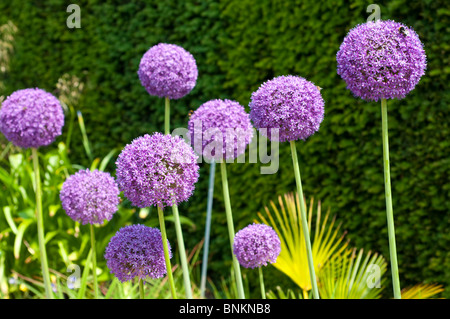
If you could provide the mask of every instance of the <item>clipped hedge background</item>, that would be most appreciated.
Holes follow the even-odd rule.
[[[325,117],[319,132],[306,141],[297,142],[305,197],[321,200],[323,209],[330,208],[347,231],[353,245],[381,253],[389,261],[383,182],[380,105],[354,98],[336,72],[336,54],[345,35],[354,26],[367,20],[366,1],[331,1],[327,2],[274,0],[186,1],[137,1],[125,4],[121,1],[76,1],[81,8],[81,29],[69,29],[66,25],[68,2],[58,0],[40,1],[13,0],[0,3],[0,25],[12,19],[20,31],[15,36],[15,53],[11,59],[10,72],[4,77],[5,95],[26,87],[39,87],[54,92],[57,80],[65,73],[76,75],[85,82],[85,90],[77,108],[82,111],[95,155],[103,156],[114,147],[122,147],[138,136],[163,129],[164,100],[148,95],[140,83],[136,72],[142,55],[152,45],[162,42],[178,44],[191,52],[197,60],[199,75],[197,85],[187,97],[172,102],[172,127],[187,127],[188,113],[211,98],[228,98],[236,100],[248,108],[251,93],[263,82],[279,75],[294,74],[303,76],[321,87],[325,103]],[[443,297],[450,298],[450,240],[449,167],[449,77],[450,9],[446,1],[399,1],[379,1],[382,19],[392,19],[413,27],[424,43],[428,59],[428,70],[415,89],[403,100],[388,101],[392,189],[401,287],[422,282],[446,285]],[[284,143],[280,148],[279,172],[272,175],[260,175],[260,164],[229,164],[229,181],[236,231],[250,223],[269,201],[295,189],[289,145]],[[217,169],[211,239],[209,273],[214,278],[225,276],[231,264],[219,169]],[[180,206],[180,213],[196,222],[196,229],[185,228],[185,242],[188,250],[203,238],[209,165],[203,164],[196,192],[189,202]],[[74,137],[79,143],[72,143],[72,161],[86,164],[79,131],[74,129]],[[271,268],[265,282],[269,290],[282,281],[289,286],[289,280]],[[391,286],[385,288],[386,297],[392,297]],[[253,272],[243,271],[252,279]],[[174,231],[168,238],[175,241]]]

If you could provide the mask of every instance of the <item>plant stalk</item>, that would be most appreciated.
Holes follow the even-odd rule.
[[[170,134],[170,99],[167,97],[165,97],[165,130],[165,134]]]
[[[233,252],[233,246],[235,233],[234,228],[232,213],[230,199],[228,184],[226,167],[226,163],[225,159],[222,159],[221,164],[221,170],[223,190],[227,223],[232,255],[233,265],[235,272],[238,294],[238,299],[245,299],[245,295],[244,292],[241,272],[239,263],[236,257]]]
[[[180,261],[182,269],[185,292],[187,299],[192,299],[192,292],[188,265],[184,242],[179,214],[178,207],[175,203],[172,207],[172,210],[177,238],[178,246],[180,254]],[[167,97],[165,97],[165,119],[164,130],[166,135],[170,133],[170,99]]]
[[[36,207],[36,213],[38,236],[39,248],[43,278],[44,286],[47,299],[53,299],[53,294],[52,294],[50,277],[49,273],[47,257],[45,244],[44,229],[43,215],[42,200],[42,195],[40,175],[39,161],[38,156],[38,151],[36,148],[32,148],[33,167],[35,176]]]
[[[176,232],[180,257],[181,264],[182,268],[184,284],[186,299],[193,299],[190,279],[189,269],[188,266],[187,259],[183,237],[181,226],[178,209],[178,207],[175,203],[172,207],[173,214]]]
[[[386,99],[381,99],[382,126],[383,156],[384,170],[385,192],[386,204],[386,209],[390,255],[391,263],[391,270],[393,283],[394,299],[401,299],[401,294],[398,268],[396,247],[394,222],[392,202],[392,197],[390,177],[389,149],[388,138],[388,126],[387,103]]]
[[[98,299],[98,290],[97,271],[96,273],[97,268],[96,251],[95,240],[95,236],[94,225],[90,223],[91,244],[92,252],[92,267],[93,277],[94,295],[94,299]]]
[[[215,171],[215,162],[213,159],[210,164],[209,181],[208,190],[206,218],[205,233],[204,237],[205,237],[203,252],[202,264],[201,275],[200,294],[202,298],[205,297],[207,270],[209,248],[210,234],[211,222],[212,208],[214,187]]]
[[[304,200],[299,166],[296,147],[295,141],[290,141],[291,151],[293,163],[294,171],[295,178],[297,186],[297,191],[299,198],[300,202],[301,220],[302,229],[304,236],[306,247],[307,257],[310,276],[311,283],[313,294],[314,299],[319,299],[319,295],[316,278],[313,259],[310,238],[307,220],[306,211],[306,206]]]
[[[263,274],[262,266],[258,267],[259,269],[259,275],[261,291],[262,299],[266,299],[265,287],[264,283]]]
[[[167,273],[171,291],[172,297],[173,299],[177,299],[174,281],[172,271],[170,260],[170,256],[168,247],[166,231],[164,219],[164,214],[162,209],[158,206],[158,214],[163,244],[164,255],[166,266]]]
[[[139,289],[140,299],[144,299],[144,287],[143,280],[141,279],[139,279]]]

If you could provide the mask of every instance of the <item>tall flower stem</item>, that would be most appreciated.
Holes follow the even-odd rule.
[[[297,191],[299,198],[300,202],[301,222],[302,229],[304,236],[306,247],[307,257],[310,277],[314,299],[319,299],[319,295],[318,290],[316,278],[312,253],[310,238],[307,220],[306,211],[306,206],[304,200],[299,166],[296,147],[295,141],[290,141],[291,151],[293,163],[294,171],[295,178],[297,186]]]
[[[98,287],[97,274],[96,272],[97,268],[96,251],[95,240],[95,236],[94,225],[90,223],[91,246],[92,252],[92,265],[93,279],[94,285],[93,283],[94,289],[94,298],[98,300]]]
[[[178,210],[176,203],[172,207],[173,214],[176,232],[177,237],[181,263],[183,273],[183,277],[185,290],[185,294],[187,299],[192,299],[192,292],[189,273],[184,243],[181,226]]]
[[[140,299],[144,299],[144,288],[143,279],[139,279],[139,289]]]
[[[392,201],[392,197],[390,177],[389,149],[388,138],[388,125],[387,104],[386,99],[381,99],[382,126],[383,156],[384,170],[385,192],[386,204],[386,210],[390,253],[392,278],[393,282],[394,298],[397,299],[401,299],[401,294],[397,258],[393,212]]]
[[[262,299],[266,299],[265,287],[264,283],[263,274],[262,266],[258,267],[259,269],[259,275],[261,291]]]
[[[42,201],[42,196],[40,174],[39,161],[38,156],[38,152],[36,148],[32,148],[33,167],[34,171],[35,179],[36,205],[36,214],[38,233],[38,238],[39,248],[43,278],[44,286],[47,298],[53,299],[53,295],[52,293],[48,265],[45,243],[44,230],[43,214]]]
[[[166,231],[163,211],[158,205],[158,214],[163,244],[164,256],[166,265],[167,273],[171,291],[172,297],[173,299],[177,299],[174,281],[172,271],[170,260],[169,248],[168,247]]]
[[[244,292],[242,279],[239,262],[233,252],[233,245],[235,233],[234,228],[232,213],[230,199],[228,184],[226,167],[226,163],[225,159],[222,159],[221,164],[221,170],[223,190],[227,223],[232,254],[233,265],[235,272],[238,294],[238,299],[245,299],[245,295]]]
[[[204,240],[205,240],[204,244],[203,253],[202,263],[201,276],[200,293],[201,297],[205,297],[205,293],[207,272],[209,248],[210,234],[211,222],[212,208],[214,187],[215,171],[215,161],[211,159],[209,177],[209,181],[207,203],[206,220]]]
[[[170,134],[170,99],[167,97],[165,97],[165,124],[164,126],[165,130],[165,134]]]
[[[182,268],[184,285],[186,297],[188,299],[192,299],[192,291],[191,287],[189,270],[182,231],[178,208],[175,203],[172,207],[174,221],[180,257],[181,267]],[[167,97],[165,97],[165,134],[170,134],[170,99]]]

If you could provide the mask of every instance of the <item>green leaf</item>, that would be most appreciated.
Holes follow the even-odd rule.
[[[104,171],[106,168],[108,164],[111,159],[115,154],[118,150],[116,147],[115,149],[111,150],[103,159],[101,162],[99,169],[100,171]]]
[[[78,299],[83,299],[85,298],[85,294],[87,287],[87,281],[89,273],[90,266],[91,264],[92,254],[92,250],[90,250],[88,256],[86,260],[80,284],[80,288],[78,294]]]
[[[29,220],[25,220],[19,225],[18,230],[15,238],[14,245],[14,257],[17,259],[19,259],[20,255],[20,249],[22,245],[22,240],[25,232],[28,227],[28,226],[33,222]]]
[[[16,225],[13,220],[11,213],[11,208],[8,206],[4,206],[3,209],[4,214],[8,224],[15,235],[16,233],[17,235],[18,230]]]

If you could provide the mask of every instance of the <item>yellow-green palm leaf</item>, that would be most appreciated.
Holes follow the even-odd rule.
[[[421,283],[423,284],[418,284],[414,286],[402,289],[401,294],[402,299],[429,299],[434,296],[443,291],[444,289],[442,285],[434,284],[425,284]]]
[[[277,204],[271,200],[269,207],[265,207],[265,214],[258,212],[258,216],[261,222],[273,227],[280,239],[281,243],[281,252],[273,266],[280,270],[292,279],[305,293],[311,290],[311,286],[305,242],[301,225],[300,204],[298,194],[294,195],[290,193],[283,196],[279,196]],[[313,214],[314,199],[311,199],[308,211],[308,226],[311,231],[312,254],[316,273],[318,274],[324,266],[335,254],[339,254],[348,244],[343,242],[344,235],[339,235],[340,224],[335,228],[335,218],[329,220],[330,211],[328,211],[322,221],[321,206],[319,201],[314,223],[316,228],[311,229]]]
[[[318,278],[320,295],[324,299],[379,299],[384,286],[387,263],[381,255],[373,254],[369,251],[364,258],[363,249],[360,249],[358,255],[356,248],[348,249],[330,260],[321,271]]]

